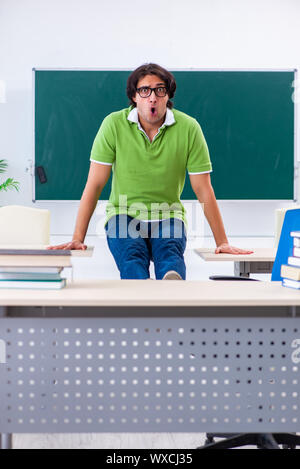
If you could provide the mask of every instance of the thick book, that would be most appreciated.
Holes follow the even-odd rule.
[[[293,246],[296,247],[300,248],[300,231],[294,231],[290,232],[290,236],[293,238]]]
[[[72,256],[68,255],[64,256],[65,255],[28,255],[0,254],[0,269],[2,270],[3,267],[40,267],[67,267],[72,266],[71,259]]]
[[[281,277],[284,277],[290,279],[296,280],[300,280],[300,267],[285,265],[283,264],[281,267]]]
[[[300,267],[300,259],[299,257],[295,257],[291,256],[289,257],[288,258],[288,264],[293,266],[297,266]]]
[[[25,274],[29,273],[50,274],[59,274],[63,269],[63,267],[0,267],[0,273],[25,273]]]
[[[293,243],[294,247],[296,247],[300,248],[300,238],[294,237],[293,239]]]
[[[71,250],[47,249],[23,249],[25,248],[19,249],[6,248],[4,249],[0,249],[0,256],[5,255],[23,255],[27,256],[31,255],[40,256],[40,255],[47,256],[71,256]]]
[[[292,231],[291,233],[290,231],[290,236],[297,238],[299,238],[300,240],[300,231]]]
[[[296,257],[300,258],[300,248],[298,247],[294,247],[293,250],[293,256]]]
[[[39,280],[13,280],[9,281],[9,280],[5,281],[5,280],[0,281],[0,288],[11,289],[46,289],[57,290],[63,288],[66,284],[66,279],[61,279],[59,280],[53,280],[49,281]]]
[[[300,281],[288,279],[287,278],[283,278],[282,283],[283,286],[292,288],[296,289],[300,289]]]
[[[0,272],[0,281],[5,280],[60,280],[61,278],[60,274],[58,273],[49,273],[29,272]]]

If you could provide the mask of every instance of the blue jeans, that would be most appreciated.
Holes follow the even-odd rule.
[[[149,271],[150,261],[154,261],[155,273],[156,279],[162,279],[166,272],[173,270],[179,273],[184,280],[186,277],[186,269],[184,259],[184,252],[186,245],[186,236],[184,224],[181,220],[174,218],[167,220],[148,222],[141,221],[126,215],[116,215],[109,220],[105,227],[108,245],[120,272],[121,279],[145,279],[149,278]]]

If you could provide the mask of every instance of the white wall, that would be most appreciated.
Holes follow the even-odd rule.
[[[157,62],[169,69],[182,68],[300,68],[300,0],[161,0],[157,2],[144,2],[133,0],[0,0],[0,80],[6,81],[6,104],[0,104],[0,157],[9,160],[9,170],[7,174],[20,181],[20,192],[1,193],[0,205],[13,203],[31,205],[31,175],[26,169],[32,156],[32,68],[134,68],[145,62]],[[274,208],[288,204],[267,201],[263,202],[219,202],[229,235],[271,236],[274,229]],[[34,206],[50,208],[52,217],[51,230],[53,234],[72,234],[78,202],[38,203]],[[93,234],[97,221],[94,216],[88,233]],[[300,196],[299,181],[297,189]],[[297,135],[299,135],[299,118]]]

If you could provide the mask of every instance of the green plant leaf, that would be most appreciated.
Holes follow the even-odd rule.
[[[19,191],[19,182],[14,180],[15,179],[9,178],[6,181],[0,185],[0,191],[4,190],[5,191],[14,189],[18,191]]]
[[[4,160],[0,160],[0,173],[2,173],[6,171],[8,165],[6,161]]]
[[[14,180],[13,178],[8,178],[6,181],[1,184],[0,185],[0,192],[3,191],[11,190],[13,189],[19,191],[19,182]],[[4,173],[6,170],[8,166],[7,161],[4,159],[0,159],[0,173]]]

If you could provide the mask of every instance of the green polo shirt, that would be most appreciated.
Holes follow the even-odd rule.
[[[165,122],[151,142],[136,119],[129,118],[137,111],[132,106],[109,115],[104,119],[96,136],[92,147],[90,160],[102,164],[112,165],[112,184],[110,196],[106,209],[106,222],[113,216],[117,214],[127,214],[135,218],[148,221],[159,220],[173,217],[181,219],[186,224],[186,214],[180,199],[184,186],[186,174],[186,170],[191,174],[211,172],[212,168],[207,145],[200,126],[196,120],[184,113],[174,109],[167,112],[169,118],[173,113],[174,118]]]

